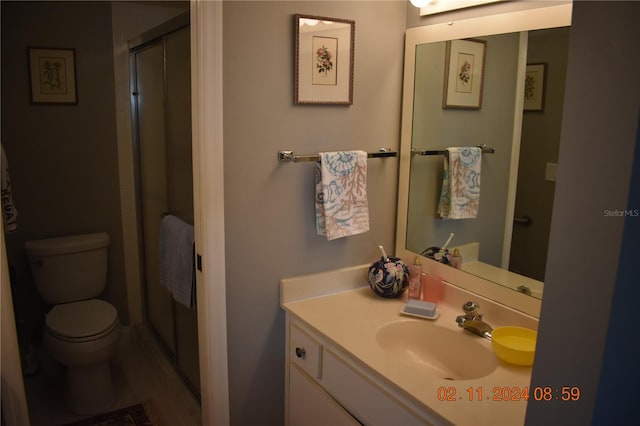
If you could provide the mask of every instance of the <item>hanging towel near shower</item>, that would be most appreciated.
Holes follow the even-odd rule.
[[[316,185],[315,194],[316,229],[318,235],[325,235],[328,240],[364,233],[369,230],[369,214],[366,184],[367,174],[367,153],[363,151],[320,152],[320,160],[316,166],[315,181]]]
[[[451,147],[447,149],[448,154],[444,159],[444,166],[442,190],[439,202],[438,212],[442,219],[459,219],[476,218],[478,214],[480,194],[481,159],[482,151],[479,147]]]
[[[0,145],[1,153],[0,162],[1,176],[0,180],[1,184],[1,200],[3,221],[5,232],[8,233],[15,232],[17,228],[17,211],[14,205],[13,200],[11,186],[11,182],[9,174],[8,161],[3,146]]]
[[[194,227],[175,216],[168,215],[163,218],[160,226],[159,253],[160,285],[166,288],[173,294],[173,299],[189,308],[194,306],[195,279],[194,256]]]

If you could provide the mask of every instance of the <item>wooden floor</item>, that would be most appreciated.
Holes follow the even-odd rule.
[[[118,397],[112,410],[143,402],[146,411],[155,426],[194,426],[201,425],[201,413],[199,404],[181,380],[149,332],[143,327],[137,327],[134,340],[123,335],[111,365],[113,378]],[[73,414],[66,408],[64,388],[65,384],[65,372],[63,368],[50,362],[43,362],[37,374],[24,378],[32,426],[57,426],[84,418]]]

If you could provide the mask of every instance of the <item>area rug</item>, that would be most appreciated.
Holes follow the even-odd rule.
[[[75,422],[67,424],[63,426],[152,426],[152,425],[145,411],[143,404],[137,404],[107,413],[98,415]]]

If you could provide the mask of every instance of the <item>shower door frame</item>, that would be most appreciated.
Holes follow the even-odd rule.
[[[142,177],[141,138],[139,121],[140,117],[138,102],[138,66],[136,57],[149,49],[158,48],[162,49],[163,73],[162,79],[164,106],[163,133],[167,135],[167,67],[167,53],[166,49],[167,39],[177,32],[190,28],[189,13],[184,13],[146,32],[129,43],[131,102],[132,125],[133,131],[134,171],[139,248],[138,249],[142,267],[140,271],[143,297],[142,312],[144,320],[171,361],[184,382],[198,400],[201,399],[200,383],[195,384],[181,365],[176,311],[180,308],[167,292],[167,300],[170,304],[171,315],[171,332],[170,341],[165,340],[164,332],[156,328],[149,313],[148,298],[149,278],[146,271],[147,257],[144,224],[144,209],[142,197],[143,178]],[[194,188],[195,165],[192,165],[193,171],[191,181]],[[169,157],[166,153],[167,149],[165,144],[165,161]],[[193,222],[193,217],[185,218],[189,222]],[[163,209],[163,213],[170,213],[168,209]],[[192,202],[192,213],[195,208]],[[193,144],[191,140],[191,150]]]

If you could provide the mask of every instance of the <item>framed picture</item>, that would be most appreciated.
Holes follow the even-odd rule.
[[[526,69],[524,96],[524,111],[543,111],[544,106],[545,92],[546,63],[536,63],[534,64],[527,64]]]
[[[75,64],[75,49],[51,48],[28,48],[30,79],[31,102],[35,104],[77,104]]]
[[[443,95],[443,108],[481,109],[483,84],[486,47],[486,41],[471,39],[447,41],[446,45],[444,86]]]
[[[354,38],[355,34],[355,22],[351,20],[296,14],[295,19],[296,42],[295,49],[295,87],[294,104],[320,104],[353,105]]]

